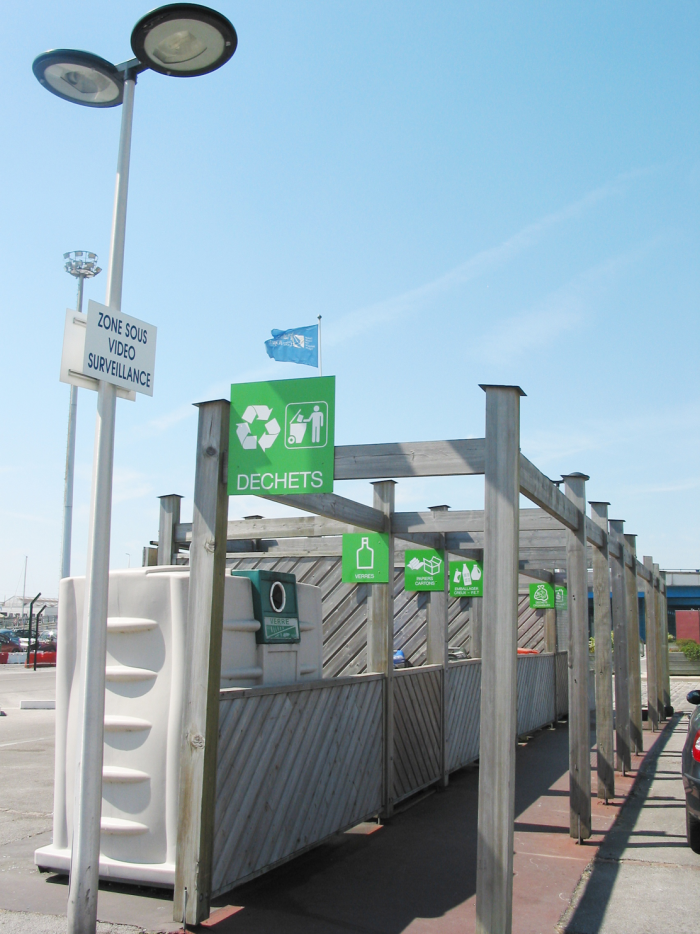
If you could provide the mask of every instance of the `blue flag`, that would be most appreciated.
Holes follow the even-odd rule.
[[[269,357],[281,362],[291,362],[318,367],[318,325],[284,330],[271,329],[272,338],[264,342]]]

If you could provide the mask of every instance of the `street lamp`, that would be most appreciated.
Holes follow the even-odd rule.
[[[39,55],[32,65],[35,76],[48,91],[72,103],[101,109],[123,104],[118,155],[116,188],[105,304],[119,312],[121,307],[128,182],[135,86],[138,74],[148,69],[181,78],[209,73],[227,63],[238,46],[234,26],[222,15],[196,3],[174,3],[153,11],[136,23],[130,40],[135,57],[116,66],[96,55],[82,51],[59,49]],[[67,915],[69,934],[93,934],[96,930],[104,733],[104,705],[113,457],[116,404],[116,385],[100,379],[98,393],[95,450],[85,588],[85,611],[81,658],[83,684],[79,760]]]
[[[64,485],[64,511],[61,562],[61,578],[70,577],[74,472],[77,414],[78,387],[71,384],[70,394],[66,462]],[[78,280],[76,311],[82,313],[83,288],[85,279],[94,277],[100,273],[101,269],[97,264],[97,254],[87,251],[72,251],[64,254],[65,270]]]

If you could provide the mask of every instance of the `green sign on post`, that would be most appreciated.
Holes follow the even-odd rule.
[[[439,591],[444,590],[445,580],[445,552],[433,549],[424,549],[420,550],[406,550],[405,555],[405,591]]]
[[[342,582],[347,583],[389,583],[389,538],[387,534],[365,532],[346,534],[342,535]]]
[[[566,586],[560,585],[554,585],[555,608],[559,610],[568,610],[568,595]]]
[[[531,608],[554,608],[555,604],[554,590],[551,584],[545,583],[529,584],[529,595],[530,597],[529,604]]]
[[[483,597],[483,566],[482,562],[466,559],[458,561],[451,561],[449,575],[450,579],[449,592],[451,597]]]
[[[268,493],[277,495],[332,492],[334,464],[334,430],[335,376],[236,384],[231,386],[228,486],[229,495],[263,494]]]

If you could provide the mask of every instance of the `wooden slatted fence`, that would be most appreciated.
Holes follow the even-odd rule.
[[[551,655],[524,655],[517,658],[517,734],[520,736],[539,728],[545,724],[554,722],[556,718],[554,699],[554,673],[555,657]]]
[[[383,676],[364,675],[291,685],[221,691],[214,852],[213,895],[220,894],[288,860],[334,834],[378,814],[382,808],[383,767]],[[438,665],[394,672],[394,779],[391,798],[396,803],[439,780],[441,765],[441,680],[445,677],[445,758],[447,772],[456,770],[479,758],[481,660],[452,662],[445,673]],[[554,719],[554,656],[519,656],[518,661],[518,734],[530,732]],[[558,710],[565,713],[567,657],[565,652],[556,656]]]
[[[268,870],[332,835],[378,813],[381,807],[383,743],[382,678],[374,675],[297,685],[221,691],[212,896],[225,891]]]
[[[448,771],[454,771],[474,761],[479,755],[481,680],[481,660],[476,659],[456,662],[449,665],[446,676],[446,759]]]
[[[439,778],[441,762],[441,683],[443,672],[441,666],[427,666],[422,668],[398,670],[394,676],[394,774],[393,791],[394,801],[398,802],[435,782]]]

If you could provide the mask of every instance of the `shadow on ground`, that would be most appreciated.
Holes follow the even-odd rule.
[[[233,904],[242,908],[234,915],[215,926],[223,934],[255,934],[277,930],[290,934],[329,934],[333,932],[371,932],[375,934],[400,934],[415,918],[439,918],[475,895],[478,785],[478,768],[472,766],[452,775],[448,789],[434,793],[369,836],[339,834],[321,846],[215,900],[214,907]],[[542,795],[561,793],[550,789],[568,768],[568,733],[566,729],[537,733],[528,744],[517,749],[516,815],[524,811]]]
[[[669,863],[676,863],[678,849],[688,850],[685,839],[676,839],[665,829],[643,831],[643,840],[635,839],[641,832],[636,829],[642,810],[684,808],[683,803],[677,805],[675,796],[654,795],[653,803],[648,801],[653,782],[679,781],[679,775],[658,774],[661,757],[675,759],[680,753],[666,749],[683,714],[678,713],[668,722],[662,734],[643,762],[634,788],[624,804],[613,827],[607,835],[591,868],[584,876],[582,883],[585,887],[576,907],[566,921],[563,930],[569,934],[586,934],[603,930],[614,889],[623,869],[622,858],[633,859],[635,850],[641,855],[643,850],[664,848]],[[629,918],[629,931],[636,930],[640,919]]]

